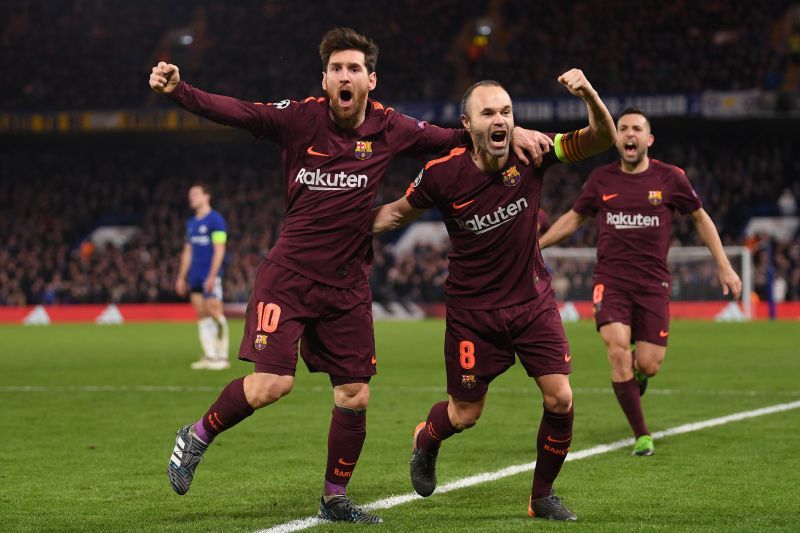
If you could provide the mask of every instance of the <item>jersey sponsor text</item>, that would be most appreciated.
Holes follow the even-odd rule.
[[[454,219],[460,229],[470,231],[477,235],[485,233],[494,229],[510,221],[521,212],[529,205],[525,198],[521,198],[505,207],[502,206],[492,213],[485,215],[475,215],[471,218],[466,220]]]
[[[321,172],[319,168],[313,171],[301,168],[296,177],[295,182],[303,183],[308,186],[310,190],[343,190],[361,188],[366,187],[368,182],[368,176],[364,174],[348,174],[345,172]]]
[[[640,229],[660,226],[660,221],[659,216],[642,215],[641,213],[629,214],[620,212],[616,213],[606,212],[606,224],[615,227],[615,229]]]

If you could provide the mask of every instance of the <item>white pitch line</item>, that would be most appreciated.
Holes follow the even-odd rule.
[[[658,439],[693,432],[734,422],[800,408],[800,401],[796,401],[728,415],[699,422],[689,423],[653,433],[653,438]],[[496,471],[474,475],[447,483],[437,488],[434,494],[441,494],[534,470],[535,462],[506,467]],[[573,461],[588,458],[633,445],[634,439],[629,438],[569,453],[565,461]],[[287,533],[307,529],[326,522],[315,517],[308,517],[257,531],[256,533]],[[389,509],[422,498],[414,492],[401,495],[393,496],[364,505],[365,510]]]

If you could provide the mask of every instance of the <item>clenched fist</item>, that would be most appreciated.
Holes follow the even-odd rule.
[[[150,87],[156,92],[160,94],[167,94],[171,93],[180,81],[179,69],[176,65],[167,63],[162,61],[157,66],[153,67],[149,80]]]
[[[591,84],[580,69],[571,69],[558,77],[558,82],[565,86],[569,91],[572,94],[585,100],[590,97],[596,94]]]

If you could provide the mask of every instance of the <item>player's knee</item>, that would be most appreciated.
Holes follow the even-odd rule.
[[[658,360],[651,360],[649,361],[637,361],[637,364],[639,371],[650,377],[654,376],[659,372],[662,361]]]
[[[608,357],[609,361],[614,368],[630,368],[632,365],[632,355],[630,349],[629,349],[622,345],[614,344],[610,344],[608,347]]]
[[[453,411],[448,413],[451,417],[451,422],[455,428],[460,431],[475,426],[482,413],[482,405],[478,404],[463,403],[455,405]]]
[[[245,383],[245,391],[248,402],[253,408],[257,409],[274,403],[284,396],[290,393],[294,384],[294,378],[291,376],[279,376],[263,374],[253,374],[253,378],[252,386],[248,387]]]
[[[567,414],[572,406],[573,397],[570,386],[550,392],[543,393],[543,401],[545,409],[551,413],[562,414]]]
[[[367,383],[351,383],[349,384],[341,385],[334,387],[334,400],[336,405],[352,409],[366,409],[368,406],[370,395],[369,387]]]

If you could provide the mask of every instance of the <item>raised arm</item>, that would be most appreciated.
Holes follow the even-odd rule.
[[[572,69],[559,76],[558,80],[572,94],[582,99],[587,107],[589,119],[589,125],[575,132],[564,135],[563,143],[556,143],[556,149],[558,157],[561,161],[583,159],[603,152],[612,146],[616,139],[616,129],[610,113],[584,74],[580,69]]]
[[[742,291],[742,284],[741,280],[732,267],[728,258],[725,253],[718,233],[713,221],[704,209],[700,208],[690,214],[701,239],[711,252],[717,264],[718,276],[723,289],[723,294],[728,295],[731,291],[735,299],[739,299]]]
[[[267,105],[260,103],[247,102],[230,97],[208,93],[193,87],[180,79],[179,69],[176,65],[161,62],[152,69],[149,81],[150,86],[155,92],[167,96],[189,112],[203,117],[220,124],[247,130],[257,137],[262,137],[269,133],[269,126],[276,117],[271,118],[267,116]]]
[[[372,212],[373,216],[372,230],[374,234],[377,234],[396,229],[416,220],[427,210],[417,209],[411,206],[405,196],[393,202],[376,207]]]
[[[559,242],[573,234],[580,226],[585,221],[586,217],[571,209],[569,211],[557,219],[557,220],[539,240],[540,249],[544,249]]]

